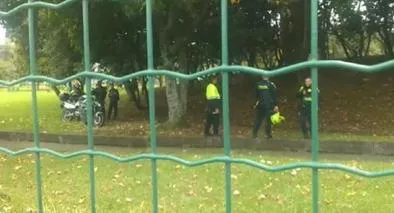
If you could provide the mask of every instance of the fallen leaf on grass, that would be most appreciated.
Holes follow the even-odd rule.
[[[276,197],[276,200],[279,205],[283,205],[285,201],[283,197],[279,195]]]
[[[56,195],[61,195],[65,193],[62,191],[54,191],[56,192],[51,192]]]
[[[356,195],[356,192],[352,191],[352,192],[347,193],[347,196],[352,196]]]
[[[17,166],[13,169],[17,171],[19,170],[23,167],[20,165]]]
[[[293,170],[289,173],[293,176],[296,176],[297,175],[297,171],[295,170]]]
[[[265,190],[271,188],[273,184],[270,182],[264,186],[264,188]]]
[[[263,200],[267,198],[265,194],[261,194],[258,196],[258,200]]]
[[[79,204],[81,204],[85,202],[87,200],[84,198],[80,198],[78,201]]]
[[[188,191],[187,195],[192,196],[196,196],[196,194],[193,190],[189,190],[191,191]]]
[[[212,192],[213,188],[208,186],[206,186],[204,187],[207,193],[208,193]]]

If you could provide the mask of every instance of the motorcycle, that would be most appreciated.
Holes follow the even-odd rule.
[[[67,122],[69,122],[75,119],[75,120],[79,120],[80,118],[80,109],[79,111],[80,102],[78,101],[78,97],[74,97],[68,94],[68,93],[64,93],[59,96],[61,101],[61,102],[60,106],[62,110],[62,121]]]
[[[74,119],[83,121],[87,126],[87,97],[88,96],[84,95],[78,98],[79,97],[73,97],[66,93],[60,95],[61,104],[60,106],[62,109],[62,121],[67,122],[74,120]],[[96,127],[101,127],[104,125],[105,117],[104,112],[104,108],[101,104],[96,101],[94,96],[92,96],[92,102],[93,106],[92,110],[93,116],[93,125]]]
[[[103,106],[97,101],[96,100],[95,96],[92,96],[92,101],[93,105],[92,110],[93,125],[97,127],[101,127],[103,126],[105,121],[104,106]],[[85,95],[83,95],[80,100],[80,117],[83,122],[87,125],[87,96]]]

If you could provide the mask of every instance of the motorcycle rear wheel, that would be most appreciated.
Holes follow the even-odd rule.
[[[62,113],[62,121],[65,122],[69,122],[73,120],[73,116],[69,114],[72,114],[66,110],[63,110]]]

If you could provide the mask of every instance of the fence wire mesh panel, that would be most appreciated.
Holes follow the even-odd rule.
[[[318,103],[317,104],[318,68],[340,68],[344,70],[368,73],[374,73],[394,68],[394,60],[370,66],[334,60],[318,60],[318,0],[311,0],[311,20],[310,25],[311,29],[310,54],[309,60],[270,71],[250,67],[229,65],[228,48],[228,0],[220,0],[221,8],[221,66],[192,74],[188,75],[173,71],[155,69],[154,64],[153,32],[152,15],[153,0],[146,0],[147,54],[147,69],[121,77],[91,72],[90,67],[89,26],[89,0],[68,0],[55,4],[31,0],[22,4],[9,11],[0,11],[0,18],[6,18],[27,8],[28,14],[30,75],[11,81],[0,80],[0,85],[9,87],[27,82],[32,82],[32,107],[33,121],[34,147],[16,151],[12,151],[0,146],[0,152],[9,155],[16,156],[31,153],[35,154],[36,206],[38,212],[44,212],[43,203],[40,154],[48,154],[62,159],[89,156],[90,202],[90,212],[96,212],[96,199],[94,167],[94,160],[95,156],[104,157],[122,163],[146,159],[151,160],[152,172],[152,212],[159,213],[157,161],[162,160],[170,161],[190,167],[194,167],[209,164],[220,163],[225,165],[225,212],[232,213],[231,170],[231,164],[241,164],[270,172],[280,172],[300,168],[308,168],[312,170],[312,184],[311,189],[312,209],[313,213],[319,212],[319,170],[328,169],[341,171],[368,178],[374,178],[394,175],[394,169],[377,172],[370,172],[349,167],[341,164],[325,163],[319,162]],[[252,160],[232,158],[231,153],[230,121],[229,114],[229,73],[237,72],[268,76],[268,77],[281,75],[302,70],[303,69],[310,69],[313,83],[312,92],[312,152],[311,161],[307,162],[292,163],[280,166],[269,166]],[[155,99],[154,80],[155,76],[165,76],[188,80],[221,72],[222,77],[223,105],[224,155],[203,160],[189,161],[169,155],[162,155],[157,152],[155,117]],[[91,79],[104,79],[119,83],[142,76],[147,76],[149,80],[149,115],[151,153],[127,157],[121,157],[105,152],[95,150],[92,123]],[[46,82],[56,85],[63,84],[79,78],[85,78],[86,82],[88,109],[87,117],[88,125],[87,129],[88,143],[88,149],[67,154],[63,154],[49,149],[40,148],[39,124],[38,120],[36,82]],[[84,70],[75,75],[60,80],[37,74],[37,68],[35,37],[36,33],[35,18],[35,10],[44,8],[58,10],[71,5],[72,4],[81,4],[83,16],[83,54]]]

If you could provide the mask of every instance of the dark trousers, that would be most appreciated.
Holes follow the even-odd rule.
[[[257,137],[258,136],[258,132],[260,128],[263,121],[265,120],[266,123],[265,128],[265,132],[266,136],[271,136],[272,124],[270,117],[272,114],[272,110],[271,108],[261,107],[256,109],[256,113],[254,126],[253,133],[253,137]]]
[[[300,124],[302,132],[304,136],[305,137],[309,136],[309,134],[311,131],[312,124],[311,121],[311,107],[309,106],[303,106],[300,112]]]
[[[211,127],[213,127],[213,133],[214,135],[218,135],[219,133],[219,114],[213,114],[209,112],[207,112],[206,119],[205,129],[204,134],[206,135],[210,135],[211,133]]]
[[[117,118],[118,108],[118,102],[116,101],[110,101],[109,106],[108,119],[111,119],[112,112],[114,112],[114,117],[112,118],[116,119]]]

